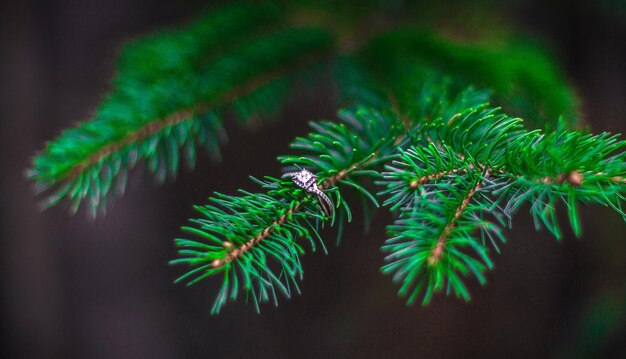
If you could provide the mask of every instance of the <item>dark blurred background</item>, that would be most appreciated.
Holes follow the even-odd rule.
[[[182,172],[177,182],[160,187],[137,175],[129,193],[103,218],[90,222],[82,214],[72,217],[58,208],[39,213],[31,187],[23,175],[35,151],[66,127],[89,117],[113,76],[115,55],[122,41],[189,18],[207,6],[199,1],[94,0],[34,1],[3,0],[0,5],[1,48],[0,67],[0,211],[1,324],[0,358],[193,358],[197,357],[356,358],[501,358],[626,358],[626,224],[607,208],[582,208],[585,235],[578,240],[569,233],[561,243],[544,232],[536,233],[529,217],[521,215],[485,287],[472,285],[473,300],[469,304],[440,296],[428,307],[408,307],[395,295],[397,288],[378,272],[383,257],[379,250],[388,218],[379,214],[370,233],[364,236],[358,223],[349,227],[341,247],[331,247],[328,257],[318,253],[306,256],[303,295],[274,307],[265,305],[260,316],[241,302],[229,304],[219,317],[208,314],[218,283],[211,280],[189,289],[171,284],[182,269],[166,265],[176,255],[172,241],[187,218],[193,217],[192,204],[203,202],[215,190],[228,193],[250,185],[246,177],[281,173],[274,157],[285,152],[292,137],[307,132],[306,120],[333,116],[334,108],[324,89],[291,102],[278,121],[251,132],[228,125],[230,142],[224,149],[224,163],[215,166],[201,160],[196,172]],[[621,0],[553,2],[527,0],[501,3],[503,18],[550,45],[582,101],[582,112],[592,131],[626,132],[626,3]]]

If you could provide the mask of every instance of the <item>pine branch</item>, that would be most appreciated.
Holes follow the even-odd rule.
[[[239,269],[239,278],[248,278],[254,273],[273,273],[267,277],[282,278],[282,274],[271,272],[272,263],[278,263],[282,272],[294,273],[296,267],[283,264],[285,259],[272,255],[258,254],[264,252],[264,247],[276,242],[282,246],[297,246],[296,237],[308,238],[314,234],[299,221],[311,215],[310,208],[291,193],[277,189],[264,181],[263,186],[272,189],[267,194],[248,194],[241,198],[229,197],[219,204],[233,212],[228,216],[216,208],[203,207],[205,219],[193,221],[202,225],[201,231],[214,231],[217,236],[210,239],[221,243],[216,249],[203,250],[201,244],[186,239],[177,241],[182,258],[172,262],[187,264],[190,268],[188,274],[182,276],[180,280],[189,280],[189,284],[224,271],[222,287],[212,311],[217,314],[228,298],[237,298],[236,289],[231,286],[235,278],[226,279],[234,267]],[[303,154],[279,157],[282,163],[311,170],[320,177],[319,189],[326,190],[337,186],[339,191],[347,187],[355,189],[364,201],[371,201],[375,207],[379,205],[375,197],[365,186],[364,180],[373,176],[377,178],[379,166],[393,159],[398,147],[408,146],[421,128],[415,120],[407,127],[407,118],[393,106],[393,96],[388,103],[383,99],[376,99],[386,110],[371,106],[357,105],[339,111],[339,123],[327,121],[311,122],[314,131],[306,137],[297,138],[291,146]],[[269,279],[260,284],[250,284],[244,291],[253,295],[254,302],[270,300],[270,296],[263,295],[276,286],[286,289],[289,282],[294,286],[295,276],[285,276],[285,282],[278,283]],[[331,223],[336,223],[341,228],[351,217],[349,207],[336,190],[337,202],[341,209]],[[468,103],[467,98],[476,98],[471,89],[453,95],[455,100],[445,100],[449,104]],[[246,232],[234,230],[245,225],[237,223],[243,219],[254,218],[254,223],[245,222]],[[319,210],[312,218],[317,222],[322,223],[329,219],[321,215]],[[436,82],[424,82],[425,92],[427,87],[446,89]],[[267,207],[270,203],[282,203],[280,211]],[[257,208],[256,201],[260,199],[266,204],[264,209]],[[190,245],[199,250],[190,253],[186,251]],[[290,291],[280,290],[287,298],[291,295]],[[285,232],[289,232],[289,241],[284,240]],[[251,258],[261,258],[249,265]],[[199,234],[201,238],[209,239],[206,234]],[[292,247],[289,253],[297,253]]]
[[[364,179],[378,176],[377,168],[397,157],[397,148],[409,148],[412,143],[430,141],[429,154],[422,153],[423,149],[411,147],[405,155],[429,158],[429,166],[418,172],[394,171],[401,180],[392,179],[390,174],[382,178],[402,188],[402,195],[395,195],[396,208],[403,208],[401,218],[422,213],[418,208],[428,211],[430,220],[441,217],[450,219],[435,228],[435,242],[428,248],[429,254],[424,257],[436,270],[451,265],[455,267],[443,272],[456,294],[467,299],[469,295],[459,276],[471,273],[478,277],[492,265],[487,256],[486,239],[493,243],[504,240],[498,226],[482,219],[484,213],[493,212],[494,202],[477,205],[470,203],[479,190],[484,203],[483,191],[491,191],[495,183],[482,187],[494,172],[501,173],[489,164],[493,155],[504,156],[510,141],[523,139],[535,133],[524,131],[520,120],[511,118],[474,100],[484,98],[472,90],[462,90],[456,94],[436,81],[424,81],[422,91],[435,94],[440,90],[439,99],[451,108],[461,108],[463,104],[471,106],[462,113],[455,114],[449,119],[435,118],[426,122],[409,118],[394,105],[393,93],[385,99],[378,98],[373,101],[380,104],[382,108],[359,105],[339,111],[340,123],[326,121],[310,123],[315,131],[304,138],[297,138],[291,147],[304,153],[299,156],[284,156],[280,158],[283,163],[308,168],[321,178],[319,188],[325,190],[334,186],[355,188],[362,198],[378,205],[377,200],[365,186]],[[183,258],[173,262],[191,265],[190,272],[202,279],[222,269],[231,274],[230,268],[263,251],[263,246],[276,240],[284,246],[294,245],[298,234],[307,238],[312,234],[298,222],[310,214],[301,212],[307,208],[299,198],[295,199],[285,192],[272,192],[271,199],[261,194],[251,194],[241,199],[232,221],[250,217],[250,207],[257,217],[254,202],[243,205],[258,196],[266,202],[277,201],[283,203],[283,210],[276,213],[249,227],[249,231],[232,241],[226,233],[219,232],[222,244],[217,255],[212,250],[210,255],[202,251],[194,252],[192,258]],[[447,181],[419,197],[416,193],[415,178],[423,184],[448,178],[460,178],[468,189],[465,195],[460,197],[458,188]],[[453,261],[461,260],[466,266],[444,260],[443,248],[448,246],[473,249],[480,256],[478,260],[456,252],[446,257]],[[252,273],[271,272],[269,262],[264,258],[241,270],[240,277],[247,278]],[[225,303],[227,292],[232,300],[237,297],[229,286],[235,279],[225,280],[212,312],[218,312]],[[269,280],[256,286],[256,295],[264,301],[270,298],[262,294],[278,284]],[[340,200],[343,210],[338,212],[337,224],[341,227],[351,216],[346,201]],[[224,215],[203,213],[214,221],[218,227],[232,233],[231,224],[225,226]],[[423,108],[432,115],[450,114],[441,104],[431,104],[432,109]],[[290,233],[291,242],[285,242],[280,238],[295,224],[297,234]],[[472,233],[479,227],[483,243],[474,243]],[[422,168],[416,163],[406,163],[401,167],[414,170]],[[314,218],[321,223],[328,219],[318,213]],[[190,240],[183,240],[177,244],[182,247],[189,245]],[[234,199],[221,204],[230,208]],[[429,224],[421,218],[417,223],[423,226]],[[283,259],[272,257],[275,262],[282,263]],[[440,290],[440,283],[429,291]],[[254,291],[253,286],[248,286],[246,293]],[[288,298],[292,293],[282,290]],[[277,273],[269,277],[282,278]],[[205,261],[198,262],[197,257],[202,257]],[[500,222],[505,217],[496,215]],[[413,233],[416,229],[411,227],[408,232]],[[281,263],[282,273],[286,267]],[[448,142],[456,146],[447,147]],[[188,283],[198,282],[195,278]],[[188,274],[180,278],[188,279]],[[477,260],[485,264],[478,265]]]
[[[181,162],[193,168],[199,147],[204,147],[212,158],[219,159],[220,145],[226,138],[221,122],[224,112],[232,110],[244,126],[280,110],[294,78],[309,75],[331,61],[341,104],[337,121],[311,121],[312,132],[291,142],[294,154],[278,157],[287,172],[305,168],[318,176],[317,188],[331,196],[337,210],[326,212],[313,196],[290,181],[271,177],[252,180],[262,188],[257,192],[240,191],[235,195],[214,194],[207,205],[195,207],[199,216],[182,230],[196,239],[176,239],[179,257],[170,263],[188,266],[188,271],[176,280],[190,285],[217,275],[223,279],[211,313],[218,313],[228,301],[242,296],[259,310],[262,303],[298,293],[303,271],[301,260],[306,242],[312,251],[326,247],[319,230],[336,225],[338,242],[353,213],[343,195],[350,187],[364,206],[365,225],[381,199],[395,218],[382,249],[387,255],[382,270],[400,284],[399,294],[408,297],[406,302],[428,304],[436,293],[444,292],[469,301],[468,277],[486,283],[486,271],[494,267],[489,254],[506,241],[503,230],[521,208],[528,207],[538,229],[544,226],[558,238],[562,237],[556,211],[563,202],[575,235],[582,233],[577,204],[598,204],[612,208],[626,220],[626,142],[606,133],[595,135],[569,129],[576,124],[576,99],[547,55],[533,46],[519,43],[501,48],[483,44],[463,44],[409,28],[395,29],[366,40],[386,25],[360,33],[354,24],[368,24],[368,13],[388,8],[358,3],[351,5],[320,4],[327,13],[315,13],[306,2],[292,8],[284,4],[234,4],[207,14],[187,26],[130,43],[122,52],[112,90],[99,106],[93,119],[65,131],[36,157],[28,175],[47,196],[44,207],[68,200],[72,212],[87,201],[91,215],[104,210],[113,193],[124,193],[128,172],[142,163],[160,181],[177,176]],[[554,131],[531,130],[566,114]],[[291,28],[300,20],[315,27]],[[531,123],[506,113],[524,113]],[[341,44],[335,50],[331,33]],[[359,8],[359,17],[349,10]]]
[[[257,245],[263,240],[269,237],[274,232],[276,228],[284,224],[305,206],[306,201],[301,201],[297,202],[294,202],[287,212],[281,215],[278,219],[274,220],[271,224],[258,233],[255,237],[250,239],[239,247],[233,248],[231,244],[225,242],[224,246],[230,249],[223,258],[216,259],[212,263],[212,268],[219,268],[237,259]],[[347,178],[350,172],[360,167],[355,164],[350,168],[339,171],[336,175],[326,178],[318,185],[318,189],[322,190],[322,191],[330,189],[334,184]]]
[[[287,94],[286,81],[294,74],[322,60],[328,53],[331,42],[327,34],[317,29],[289,29],[253,38],[206,64],[198,63],[193,70],[185,68],[188,73],[178,74],[166,63],[162,72],[154,74],[161,77],[147,81],[132,72],[128,77],[121,73],[113,93],[103,102],[94,119],[62,134],[56,141],[49,143],[44,152],[34,159],[33,166],[28,175],[41,189],[51,192],[43,206],[53,206],[66,197],[71,203],[74,212],[85,198],[90,203],[90,213],[105,209],[108,194],[112,191],[123,193],[128,171],[143,160],[147,161],[148,167],[162,182],[167,176],[174,177],[178,170],[182,150],[189,167],[193,166],[196,156],[196,143],[206,146],[213,158],[219,156],[217,143],[225,139],[218,113],[230,105],[245,118],[275,111]],[[155,50],[148,45],[145,51]],[[193,59],[180,59],[189,63]]]
[[[461,278],[470,274],[477,278],[481,285],[485,283],[484,271],[492,266],[488,254],[490,245],[499,252],[497,242],[506,242],[500,226],[510,220],[524,204],[528,204],[538,229],[543,223],[559,239],[561,234],[556,212],[558,202],[563,202],[567,207],[569,219],[575,234],[580,235],[581,229],[577,211],[577,202],[599,204],[613,208],[626,220],[623,209],[626,187],[620,180],[624,174],[626,162],[625,142],[608,134],[592,135],[567,130],[563,127],[545,135],[538,131],[526,132],[522,131],[517,120],[498,114],[496,110],[486,108],[478,111],[472,110],[448,120],[439,119],[424,127],[422,134],[431,143],[425,147],[413,147],[400,153],[397,159],[387,166],[380,183],[387,188],[379,194],[388,197],[384,204],[401,211],[400,218],[394,225],[388,227],[391,237],[382,248],[389,253],[383,273],[393,273],[395,281],[401,282],[400,295],[409,295],[408,303],[412,303],[423,294],[422,304],[429,304],[433,294],[445,290],[469,301],[469,293]],[[472,259],[462,250],[471,248],[478,257]],[[472,188],[462,197],[457,196],[465,188]],[[483,214],[489,214],[496,222],[485,220]],[[422,137],[415,137],[416,144],[422,141]],[[463,226],[458,223],[462,218],[466,221]],[[468,187],[467,183],[475,183],[473,187]]]
[[[199,240],[177,239],[180,258],[171,262],[190,266],[189,272],[179,278],[191,284],[210,276],[223,273],[222,287],[212,309],[213,314],[219,312],[228,299],[237,299],[239,287],[236,283],[244,282],[245,297],[251,297],[258,311],[258,303],[272,299],[277,304],[276,289],[288,298],[292,295],[291,287],[297,288],[297,281],[301,278],[300,255],[305,252],[298,243],[297,238],[306,238],[315,249],[313,237],[317,237],[322,245],[317,229],[328,221],[341,227],[352,218],[350,208],[334,187],[349,187],[357,190],[363,197],[376,202],[375,197],[354,180],[372,175],[370,168],[386,158],[386,154],[393,151],[395,140],[404,130],[401,120],[391,113],[381,113],[375,109],[360,107],[340,111],[340,123],[326,121],[311,124],[314,131],[305,138],[298,138],[292,143],[293,148],[305,152],[304,156],[282,156],[280,161],[291,166],[305,167],[319,175],[318,189],[333,193],[338,209],[332,218],[326,217],[318,206],[313,204],[310,195],[288,182],[268,178],[264,181],[257,181],[268,192],[258,193],[240,192],[245,195],[240,197],[218,195],[210,200],[218,205],[198,207],[204,218],[191,221],[200,227],[183,229],[199,236]],[[216,244],[210,245],[204,241]]]
[[[309,218],[324,219],[314,206],[302,204],[308,202],[303,192],[286,186],[278,180],[269,178],[265,181],[258,181],[268,192],[264,194],[241,192],[243,196],[229,196],[217,194],[211,200],[215,205],[199,206],[195,207],[202,215],[201,219],[192,220],[194,227],[183,227],[185,231],[198,236],[200,240],[177,239],[176,244],[179,248],[180,259],[174,260],[171,264],[186,264],[194,268],[176,281],[188,281],[188,286],[209,276],[219,274],[223,275],[222,285],[212,309],[212,313],[217,313],[229,298],[236,299],[241,289],[245,292],[246,300],[251,299],[259,311],[258,303],[271,299],[277,304],[276,290],[280,291],[288,299],[294,290],[299,293],[297,280],[303,276],[299,258],[305,251],[295,240],[292,231],[308,240],[312,249],[316,247],[314,238],[319,238],[316,227],[309,222]],[[290,218],[289,225],[273,223],[283,215]],[[272,236],[272,241],[262,241],[265,232]],[[247,247],[251,237],[258,238],[253,246]],[[277,265],[278,275],[269,264]],[[271,226],[271,230],[257,231]],[[276,263],[268,263],[268,258],[272,259]]]
[[[468,178],[458,178],[454,185],[447,183],[441,183],[432,186],[432,191],[417,198],[412,207],[406,207],[401,210],[400,218],[387,228],[390,236],[381,249],[389,253],[385,259],[387,263],[382,269],[383,273],[393,273],[393,281],[402,283],[398,294],[408,296],[407,303],[412,304],[422,295],[422,303],[426,305],[431,301],[434,294],[444,290],[466,300],[471,298],[462,278],[471,274],[477,278],[480,283],[485,283],[484,271],[494,266],[488,256],[488,251],[484,244],[473,238],[473,234],[478,228],[482,237],[487,238],[495,244],[498,241],[505,242],[500,226],[484,220],[484,214],[489,213],[486,207],[474,203],[478,197],[482,197],[483,183],[488,180],[488,175],[482,176],[478,173]],[[459,187],[467,190],[459,192]]]

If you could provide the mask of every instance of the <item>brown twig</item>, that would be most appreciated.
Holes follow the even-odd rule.
[[[489,179],[491,172],[487,171],[484,177],[484,180],[480,180],[467,194],[457,208],[455,214],[449,222],[444,228],[441,234],[438,238],[436,244],[427,260],[431,266],[436,264],[441,258],[444,252],[449,235],[456,226],[458,219],[463,215],[475,193],[483,186],[485,180]]]
[[[621,176],[615,176],[611,178],[611,181],[619,183],[622,183],[626,184],[626,178],[625,178]]]
[[[232,248],[232,243],[228,242],[224,242],[224,246],[231,249],[224,258],[217,259],[212,262],[212,267],[217,268],[222,266],[229,262],[235,260],[250,249],[258,244],[272,233],[273,233],[276,227],[281,225],[286,222],[289,217],[294,213],[298,212],[302,207],[304,203],[299,203],[290,209],[276,220],[269,226],[265,228],[253,238],[252,238],[245,243],[238,247]]]
[[[157,119],[129,134],[125,137],[115,142],[105,145],[95,152],[87,157],[67,171],[62,176],[67,180],[71,180],[79,175],[88,168],[98,163],[105,158],[133,143],[143,140],[157,133],[167,127],[174,126],[190,119],[195,115],[208,110],[209,108],[230,103],[240,97],[253,92],[260,87],[282,76],[286,73],[313,63],[325,57],[325,55],[315,54],[301,59],[296,63],[286,69],[282,68],[267,72],[252,78],[243,84],[234,87],[220,96],[217,100],[203,102],[177,111],[160,119]]]
[[[451,220],[444,228],[441,234],[438,238],[436,244],[428,258],[428,263],[432,265],[436,264],[441,258],[444,252],[447,240],[450,234],[455,227],[458,220],[466,209],[475,193],[483,186],[485,180],[489,179],[492,175],[504,172],[500,171],[495,172],[492,168],[487,168],[484,180],[479,181],[468,193],[460,204]],[[572,171],[566,174],[559,174],[556,178],[548,177],[543,177],[539,182],[549,184],[556,183],[561,184],[566,182],[573,186],[581,186],[584,179],[583,175],[578,171]],[[421,182],[420,185],[431,179],[437,179],[449,174],[458,173],[461,169],[454,170],[440,173],[424,177],[418,181],[411,182],[411,184]]]
[[[468,168],[464,167],[462,168],[458,168],[447,171],[443,171],[433,174],[423,176],[414,180],[409,183],[410,188],[416,189],[425,184],[434,180],[437,180],[449,175],[451,175],[466,172]],[[473,169],[475,167],[470,164],[469,169]]]
[[[263,240],[271,235],[275,230],[275,228],[285,223],[291,215],[299,211],[304,207],[304,203],[300,202],[293,207],[289,209],[286,213],[282,215],[270,225],[266,227],[254,237],[238,247],[233,247],[232,243],[228,242],[223,243],[226,248],[231,248],[224,258],[216,259],[212,262],[212,267],[217,268],[221,267],[235,260],[257,245]],[[347,168],[340,171],[335,175],[327,178],[317,187],[321,190],[325,190],[331,187],[336,183],[349,176],[350,172],[360,167],[364,167],[372,161],[375,156],[374,154],[371,160],[359,165],[355,164]]]

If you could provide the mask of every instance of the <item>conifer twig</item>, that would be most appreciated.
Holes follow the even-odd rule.
[[[287,212],[283,214],[270,225],[266,227],[255,236],[237,248],[232,248],[232,243],[228,242],[224,242],[226,248],[231,248],[225,256],[224,258],[216,259],[211,263],[214,268],[219,268],[232,261],[235,260],[272,234],[277,226],[281,226],[295,213],[301,210],[305,202],[301,201],[290,208]],[[328,189],[338,182],[348,177],[350,172],[357,169],[365,167],[367,163],[360,165],[354,164],[351,167],[340,171],[336,174],[325,179],[318,185],[318,189],[323,191]]]
[[[59,178],[56,180],[71,180],[88,168],[96,164],[112,154],[129,145],[143,140],[163,130],[164,128],[174,126],[182,122],[190,120],[193,116],[207,111],[208,109],[226,105],[243,96],[252,92],[262,86],[273,81],[290,72],[303,68],[324,58],[325,56],[314,55],[300,61],[295,66],[291,66],[285,70],[275,70],[260,74],[243,84],[237,86],[227,91],[217,100],[202,102],[187,108],[182,109],[160,119],[157,119],[138,129],[134,132],[128,134],[123,138],[114,142],[107,144],[68,170],[68,174],[63,178]]]
[[[429,265],[436,265],[439,261],[444,252],[447,239],[454,228],[459,218],[463,215],[474,195],[482,186],[484,182],[490,178],[491,171],[487,170],[484,175],[484,179],[478,181],[474,187],[470,189],[466,196],[462,199],[461,203],[456,210],[453,216],[448,223],[443,229],[441,234],[437,239],[436,244],[428,258]]]

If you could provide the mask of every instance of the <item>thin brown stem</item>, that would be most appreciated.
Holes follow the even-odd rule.
[[[621,176],[615,176],[611,178],[612,183],[613,182],[626,184],[626,178],[625,178]]]
[[[425,184],[429,182],[443,178],[443,177],[455,174],[467,172],[468,168],[463,167],[461,168],[457,168],[428,175],[420,177],[410,182],[409,185],[412,189],[416,189]],[[474,166],[470,164],[469,169],[474,169]]]
[[[536,182],[542,184],[560,184],[567,183],[573,186],[578,187],[582,185],[584,181],[584,176],[578,169],[567,173],[560,174],[554,177],[550,176],[546,176],[533,180]],[[412,189],[416,189],[425,184],[442,178],[454,174],[464,173],[468,170],[472,170],[477,167],[470,163],[467,167],[457,168],[423,176],[416,179],[410,182],[409,185]],[[493,176],[510,174],[504,170],[500,169],[497,170],[492,167],[486,167],[480,164],[479,163],[478,168],[485,168]],[[618,176],[610,178],[614,182],[626,182],[626,179],[625,180]],[[520,178],[522,176],[513,174],[514,177]]]
[[[463,214],[475,194],[483,185],[485,180],[489,179],[491,176],[503,173],[502,171],[495,171],[491,168],[487,168],[484,180],[479,181],[467,194],[461,203],[457,208],[455,214],[442,231],[428,259],[429,265],[434,265],[439,262],[445,250],[445,246],[450,235],[456,226],[458,220]],[[582,174],[578,171],[572,171],[566,174],[561,174],[554,178],[545,176],[537,182],[549,184],[556,183],[561,184],[566,182],[573,186],[578,186],[582,185],[584,179]],[[449,174],[460,172],[460,168],[446,172],[440,172],[440,173],[424,177],[418,181],[422,184],[431,179],[437,179]],[[417,183],[415,181],[410,184]]]
[[[217,268],[222,266],[229,262],[235,260],[252,248],[260,243],[264,239],[268,237],[272,233],[273,233],[276,227],[281,225],[286,222],[289,217],[300,210],[305,205],[301,202],[290,209],[276,220],[269,226],[264,229],[254,237],[248,240],[247,242],[236,248],[232,248],[226,255],[224,258],[217,259],[212,262],[213,268]],[[228,242],[224,242],[226,248],[232,247],[232,243]]]
[[[271,235],[277,227],[283,224],[295,213],[299,212],[304,206],[305,202],[299,202],[293,207],[289,209],[286,213],[282,215],[270,225],[261,230],[257,235],[238,247],[234,248],[231,242],[224,242],[224,246],[227,248],[231,248],[223,258],[217,259],[212,262],[212,267],[217,268],[221,267],[239,258],[245,253],[257,245],[263,240]],[[349,176],[350,173],[354,170],[365,166],[371,162],[371,160],[359,165],[355,164],[346,169],[340,171],[335,175],[327,178],[317,187],[321,190],[325,190],[331,187],[336,183]],[[372,158],[375,158],[375,154]]]
[[[449,237],[449,236],[456,226],[458,220],[463,214],[475,194],[483,185],[485,180],[489,179],[491,172],[487,171],[483,179],[477,182],[477,183],[467,194],[463,199],[461,203],[457,208],[453,217],[444,228],[437,240],[436,244],[427,260],[431,266],[439,262],[445,250],[445,246]]]
[[[144,140],[149,137],[168,127],[174,126],[188,120],[192,119],[194,115],[207,111],[210,108],[231,103],[240,97],[253,92],[260,87],[282,76],[286,73],[305,66],[320,60],[325,56],[315,54],[301,59],[294,65],[287,68],[282,68],[267,72],[252,78],[240,85],[235,87],[224,93],[217,100],[206,101],[177,111],[160,119],[156,119],[121,139],[112,143],[105,145],[95,152],[87,157],[67,171],[64,176],[65,180],[70,180],[78,176],[88,168],[98,163],[105,158],[136,142]]]

